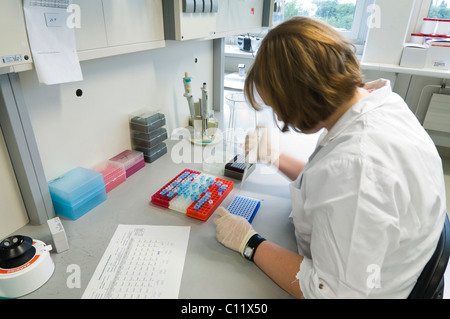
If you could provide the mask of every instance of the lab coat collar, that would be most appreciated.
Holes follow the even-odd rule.
[[[362,115],[383,105],[387,100],[392,92],[390,81],[385,79],[380,79],[376,81],[367,83],[364,88],[370,92],[369,94],[364,97],[351,107],[335,124],[330,131],[325,130],[319,140],[318,146],[323,147],[339,135],[345,128]]]

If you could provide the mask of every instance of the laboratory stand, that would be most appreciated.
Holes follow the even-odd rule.
[[[195,97],[193,93],[193,84],[192,79],[186,71],[183,80],[182,78],[185,91],[184,96],[186,98],[190,114],[189,124],[193,127],[193,133],[190,138],[191,142],[196,145],[200,145],[204,146],[209,145],[216,145],[222,142],[223,137],[220,131],[217,130],[219,124],[215,116],[212,105],[209,100],[209,93],[207,85],[205,81],[200,88],[201,92],[201,96],[196,103],[195,101]]]

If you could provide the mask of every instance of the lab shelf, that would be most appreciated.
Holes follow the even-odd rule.
[[[362,62],[360,67],[364,70],[382,71],[385,72],[399,73],[413,75],[424,76],[438,78],[446,79],[450,79],[450,71],[440,70],[436,70],[425,68],[414,68],[402,67],[398,65],[394,64],[374,63],[366,62]]]

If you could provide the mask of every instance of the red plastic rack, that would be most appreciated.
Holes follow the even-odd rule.
[[[170,203],[171,199],[169,199],[166,195],[162,195],[161,193],[164,189],[170,185],[182,175],[186,172],[198,174],[200,174],[200,172],[195,171],[187,169],[186,169],[171,180],[159,190],[151,197],[151,203],[167,208],[169,208]]]
[[[210,185],[206,191],[207,192],[211,193],[211,197],[209,199],[213,201],[213,204],[206,203],[198,209],[195,208],[195,206],[198,201],[193,201],[188,207],[185,212],[187,216],[198,219],[206,222],[209,218],[233,189],[234,183],[230,181],[218,178],[214,178],[214,184]],[[192,173],[200,175],[203,174],[200,172],[187,169],[183,171],[170,181],[154,194],[151,198],[151,203],[166,208],[170,208],[170,202],[176,198],[178,194],[174,195],[171,199],[168,195],[167,197],[167,193],[163,194],[163,190],[173,183],[182,176],[187,173],[191,174]],[[221,182],[223,185],[227,185],[227,187],[220,196],[219,189],[216,185],[217,182]],[[210,177],[212,176],[206,175],[204,175]]]
[[[217,178],[216,177],[216,182],[221,180],[223,184],[228,185],[227,190],[220,196],[218,195],[218,191],[214,185],[207,190],[212,193],[211,199],[215,203],[211,206],[208,204],[203,205],[199,210],[194,209],[195,202],[188,207],[186,215],[195,218],[205,221],[209,219],[209,218],[213,213],[219,206],[226,197],[232,191],[233,187],[233,182]]]

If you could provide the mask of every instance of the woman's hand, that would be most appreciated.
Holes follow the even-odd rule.
[[[216,231],[216,236],[219,242],[226,246],[226,247],[241,253],[242,256],[247,243],[250,238],[256,233],[252,227],[246,219],[240,216],[234,215],[230,213],[225,209],[223,207],[219,207],[216,212],[216,216],[214,218],[214,222],[217,226]]]
[[[255,131],[251,132],[246,136],[245,149],[245,153],[249,155],[249,162],[255,162],[257,161],[273,165],[277,163],[280,155],[278,148],[273,147],[272,142],[268,133],[269,129],[263,126],[258,126]]]

